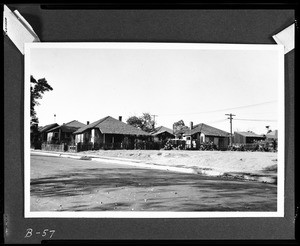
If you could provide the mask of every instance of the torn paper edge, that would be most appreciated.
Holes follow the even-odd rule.
[[[5,33],[6,37],[7,35],[15,45],[24,56],[24,43],[40,42],[40,40],[36,33],[34,31],[32,27],[25,19],[17,10],[13,11],[12,11],[5,5],[4,4],[3,13],[3,29]]]
[[[295,43],[295,23],[292,24],[280,32],[275,35],[272,36],[276,43],[284,46],[284,53],[286,54],[292,50],[294,49]]]
[[[16,10],[13,12],[23,25],[29,28],[29,32],[30,31],[35,35],[38,40],[39,41],[40,41],[39,37],[37,35],[34,31],[32,27],[25,19],[18,11],[19,10]]]

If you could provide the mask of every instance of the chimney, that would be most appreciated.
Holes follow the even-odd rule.
[[[190,128],[192,131],[193,127],[193,122],[191,120],[190,124]]]
[[[119,116],[119,121],[122,121],[122,116]]]
[[[87,121],[86,125],[90,125],[88,124],[91,122]]]

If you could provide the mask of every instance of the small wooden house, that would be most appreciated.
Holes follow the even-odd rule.
[[[47,130],[48,130],[59,125],[57,123],[54,123],[38,127],[38,124],[31,126],[30,133],[30,140],[31,148],[37,149],[41,149],[42,147],[42,143],[47,141]]]
[[[47,133],[47,143],[60,144],[65,144],[69,145],[73,143],[74,143],[74,139],[72,133],[79,129],[80,128],[86,126],[86,125],[76,120],[73,120],[73,121],[59,125],[55,127],[48,130]]]
[[[155,128],[155,130],[154,131],[150,133],[153,137],[153,139],[155,142],[160,141],[168,141],[166,140],[175,138],[175,135],[173,134],[173,130],[163,126],[162,126]]]
[[[135,127],[122,122],[121,117],[118,120],[110,116],[101,119],[83,127],[74,132],[75,138],[75,143],[77,147],[77,151],[95,149],[121,149],[134,148],[135,145],[141,142],[145,143],[151,140],[151,135],[144,131]]]
[[[255,143],[257,141],[263,140],[266,138],[262,135],[259,135],[251,131],[246,131],[248,132],[234,132],[234,144],[245,144],[243,145]]]
[[[39,139],[41,143],[43,142],[47,142],[47,131],[58,126],[60,126],[56,123],[51,123],[53,124],[49,124],[38,128],[39,134]]]
[[[229,140],[230,134],[227,132],[208,125],[201,123],[194,126],[192,122],[191,123],[190,130],[185,132],[184,135],[185,140],[186,138],[186,146],[187,148],[198,149],[200,148],[200,144],[209,143],[213,143],[219,149],[227,149],[229,144]]]

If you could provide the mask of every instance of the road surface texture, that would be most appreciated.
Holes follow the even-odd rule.
[[[198,174],[189,174],[149,169],[144,169],[131,166],[86,160],[80,160],[31,154],[31,183],[30,187],[31,205],[31,211],[244,211],[277,211],[277,185],[251,181],[245,181],[203,176]]]

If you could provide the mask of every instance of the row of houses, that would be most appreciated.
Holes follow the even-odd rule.
[[[172,130],[163,126],[158,127],[153,131],[149,133],[128,124],[122,121],[121,115],[118,120],[110,116],[108,116],[90,124],[89,121],[85,124],[76,120],[60,125],[55,123],[38,128],[39,134],[39,140],[40,144],[38,148],[45,150],[68,151],[78,151],[104,149],[160,149],[169,139],[180,139],[185,140],[185,149],[199,149],[200,144],[209,142],[212,143],[220,149],[227,149],[230,143],[230,133],[216,128],[203,123],[195,125],[191,122],[190,127],[187,127],[182,131],[176,133]],[[269,136],[259,135],[252,132],[234,132],[233,142],[239,144],[250,144],[256,141],[262,140],[267,137],[277,139],[277,131],[273,131]]]

